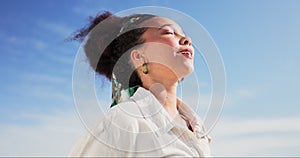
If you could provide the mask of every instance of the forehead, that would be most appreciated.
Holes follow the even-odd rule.
[[[150,19],[145,21],[141,26],[144,27],[154,27],[159,28],[167,24],[171,25],[173,28],[179,31],[182,31],[181,27],[175,22],[173,20],[163,17],[154,17]]]

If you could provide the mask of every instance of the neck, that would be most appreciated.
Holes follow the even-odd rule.
[[[176,94],[178,82],[177,81],[173,83],[155,82],[153,82],[147,86],[145,86],[158,100],[171,117],[172,118],[173,118],[178,114],[177,105],[177,98]]]

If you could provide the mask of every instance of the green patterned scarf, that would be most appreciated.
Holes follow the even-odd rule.
[[[139,86],[130,87],[126,89],[122,89],[121,83],[117,82],[115,75],[113,73],[112,78],[112,103],[110,107],[112,107],[122,102],[128,100],[132,95],[133,97],[133,95],[139,87]]]

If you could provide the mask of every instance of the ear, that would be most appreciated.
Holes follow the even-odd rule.
[[[144,56],[140,50],[134,49],[136,50],[132,50],[130,56],[133,63],[139,65],[143,63],[145,59],[144,60]]]

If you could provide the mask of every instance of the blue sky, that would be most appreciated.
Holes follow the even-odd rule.
[[[45,1],[29,0],[25,1],[9,0],[1,0],[0,4],[0,66],[1,79],[0,86],[0,96],[1,102],[0,121],[1,131],[0,156],[24,156],[41,155],[45,156],[66,155],[84,129],[75,111],[72,93],[72,67],[79,44],[75,42],[69,43],[63,41],[70,33],[86,24],[88,16],[96,14],[99,10],[108,10],[114,13],[134,7],[145,6],[165,6],[186,13],[203,25],[213,38],[221,53],[225,65],[227,79],[226,100],[220,120],[211,135],[213,137],[212,150],[214,155],[223,156],[283,156],[299,156],[300,138],[299,94],[300,66],[300,0],[267,0],[261,1],[257,0],[199,1],[140,1],[136,0],[120,1],[98,1],[94,0],[70,1]],[[205,80],[210,85],[205,72],[198,77],[204,81],[202,88],[206,91]]]

